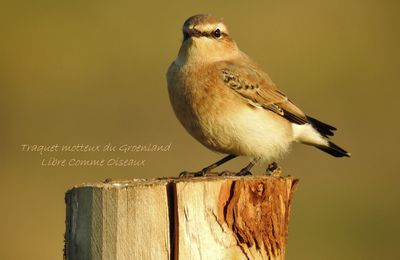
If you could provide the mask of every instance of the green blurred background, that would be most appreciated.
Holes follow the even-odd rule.
[[[397,170],[399,137],[398,104],[400,76],[399,1],[348,0],[328,1],[251,1],[239,3],[235,1],[175,1],[47,1],[2,1],[0,9],[0,119],[1,124],[0,205],[0,259],[62,259],[65,209],[64,192],[73,185],[112,178],[121,179],[174,176],[183,170],[197,170],[221,157],[201,146],[187,134],[175,118],[168,100],[165,76],[167,68],[180,47],[182,22],[189,16],[198,13],[213,13],[224,18],[241,49],[260,63],[279,87],[307,113],[340,128],[334,141],[352,152],[352,159],[335,159],[313,148],[296,145],[291,155],[282,162],[284,172],[301,178],[292,209],[287,259],[400,259],[399,246],[400,218],[398,184],[400,177]],[[147,160],[145,168],[109,167],[40,167],[41,155],[21,152],[20,144],[105,144],[109,142],[117,144],[173,143],[169,153],[134,154],[130,157]],[[235,171],[246,163],[248,159],[242,158],[224,167]],[[104,155],[76,153],[70,156],[81,158],[100,157]],[[264,168],[258,167],[255,172],[262,174]],[[127,157],[122,152],[114,156]]]

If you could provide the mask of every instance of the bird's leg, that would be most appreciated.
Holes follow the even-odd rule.
[[[252,175],[252,173],[250,171],[253,166],[259,161],[259,157],[258,159],[255,159],[248,164],[247,166],[242,169],[237,173],[235,175],[237,176]]]
[[[229,154],[231,155],[229,155],[214,163],[202,169],[201,171],[197,172],[184,172],[180,173],[179,177],[192,177],[205,176],[205,175],[210,173],[211,171],[212,170],[221,165],[237,157],[237,155]]]
[[[268,165],[266,170],[267,174],[268,174],[272,176],[280,176],[282,171],[281,167],[279,166],[278,165],[276,162],[273,162],[269,164]]]
[[[209,173],[214,169],[219,166],[237,157],[237,155],[233,155],[231,154],[212,164],[204,168],[200,171],[195,174],[195,176],[204,176]]]

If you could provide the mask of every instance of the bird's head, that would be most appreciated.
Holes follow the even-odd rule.
[[[233,58],[239,53],[238,48],[234,40],[230,36],[227,28],[222,19],[212,15],[204,14],[199,14],[191,17],[186,20],[183,26],[183,40],[178,57],[182,62],[188,61],[201,62],[211,62]]]

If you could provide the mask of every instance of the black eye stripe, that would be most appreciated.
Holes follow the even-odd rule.
[[[208,32],[202,33],[202,37],[203,36],[209,37],[216,38],[216,34],[215,36],[215,31],[210,31],[212,32]],[[229,35],[221,31],[219,31],[219,37],[217,37],[217,38],[221,38],[221,36],[227,36]]]
[[[184,37],[184,41],[188,39],[189,37],[190,39],[190,37],[189,33],[188,33],[184,31],[183,33]]]
[[[191,31],[191,35],[194,37],[204,37],[213,38],[217,38],[219,39],[223,37],[220,37],[223,36],[225,37],[229,35],[224,32],[220,31],[219,32],[220,35],[219,37],[214,36],[215,30],[207,32],[204,32],[194,29]],[[184,38],[186,36],[184,32]],[[188,35],[189,37],[189,34]]]
[[[225,36],[225,37],[229,35],[223,32],[220,32],[220,36],[218,38],[223,38],[221,36]],[[210,37],[214,37],[215,38],[214,32],[211,32],[211,34],[210,32],[208,36]]]

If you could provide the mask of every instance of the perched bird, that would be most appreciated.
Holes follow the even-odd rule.
[[[218,166],[238,156],[247,156],[253,160],[236,175],[247,175],[257,161],[273,162],[287,153],[292,143],[297,142],[313,146],[335,157],[349,157],[350,154],[329,140],[336,128],[307,115],[298,108],[283,92],[279,90],[266,73],[240,49],[230,35],[226,26],[220,18],[206,14],[200,14],[188,18],[183,25],[183,41],[177,57],[170,66],[167,74],[168,88],[171,104],[178,119],[187,131],[202,144],[212,150],[229,155],[200,171],[194,175],[205,175]]]

